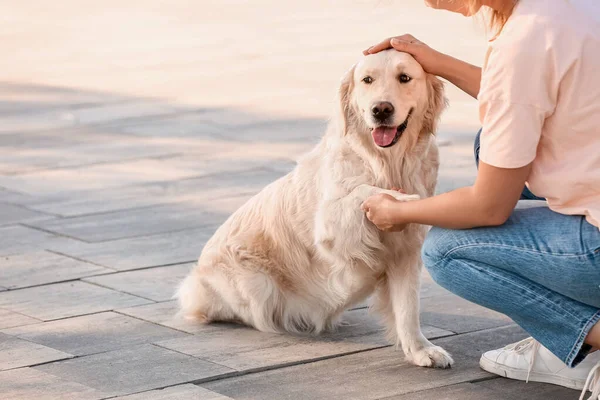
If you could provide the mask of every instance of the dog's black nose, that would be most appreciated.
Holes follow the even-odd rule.
[[[374,118],[378,120],[383,121],[394,113],[394,106],[389,102],[378,102],[372,106],[371,110]]]

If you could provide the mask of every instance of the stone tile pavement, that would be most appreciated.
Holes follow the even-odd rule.
[[[254,193],[293,168],[295,157],[308,150],[324,131],[340,76],[360,57],[360,49],[385,36],[409,31],[436,47],[473,62],[481,60],[485,42],[481,30],[462,18],[426,10],[421,1],[363,0],[351,2],[313,0],[284,2],[227,0],[202,2],[143,0],[88,2],[66,0],[43,6],[31,0],[5,5],[0,26],[3,60],[0,93],[0,400],[58,399],[83,400],[118,399],[139,400],[314,399],[573,399],[578,393],[552,386],[507,381],[482,372],[477,365],[480,352],[521,339],[525,334],[507,318],[457,298],[432,282],[425,273],[422,291],[422,319],[424,334],[454,353],[456,368],[443,371],[412,367],[384,341],[376,318],[362,306],[346,312],[344,324],[337,333],[315,338],[265,334],[230,324],[196,325],[177,319],[172,292],[217,226]],[[442,192],[471,182],[474,176],[470,142],[477,127],[476,103],[449,86],[450,108],[444,116],[439,134],[443,160],[438,191]]]

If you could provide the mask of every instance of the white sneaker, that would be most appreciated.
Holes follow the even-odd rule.
[[[525,381],[533,381],[554,384],[573,389],[581,390],[586,387],[585,393],[590,386],[596,385],[600,392],[600,380],[595,378],[595,374],[600,374],[600,351],[592,353],[574,368],[569,368],[558,358],[533,338],[528,338],[516,343],[509,345],[502,349],[495,350],[484,353],[480,360],[480,365],[483,370],[508,378]],[[598,394],[592,398],[597,399]]]

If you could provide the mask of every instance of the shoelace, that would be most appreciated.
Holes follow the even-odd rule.
[[[535,340],[531,337],[529,337],[519,342],[509,345],[504,348],[506,350],[513,351],[521,356],[531,348],[532,348],[532,356],[529,362],[528,372],[527,374],[526,383],[528,383],[535,361],[539,348],[540,344]]]
[[[584,400],[584,397],[588,390],[592,391],[592,395],[588,399],[598,400],[600,393],[600,363],[598,363],[590,372],[587,378],[585,385],[583,389],[579,400]]]

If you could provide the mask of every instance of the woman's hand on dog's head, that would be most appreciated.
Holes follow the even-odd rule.
[[[389,49],[395,49],[399,51],[411,54],[415,59],[423,68],[427,72],[435,75],[439,75],[443,68],[443,63],[445,55],[433,49],[410,34],[407,34],[388,38],[362,52],[365,56]]]

